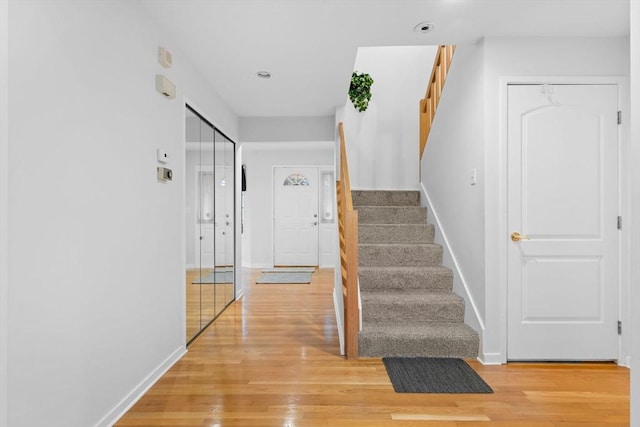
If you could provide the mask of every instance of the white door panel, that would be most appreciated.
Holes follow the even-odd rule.
[[[318,264],[318,169],[314,167],[277,167],[274,171],[274,265],[303,265],[314,266]]]
[[[617,236],[617,86],[613,85],[510,85],[508,91],[508,124],[509,192],[508,211],[509,233],[517,231],[528,238],[516,242],[509,240],[508,265],[508,359],[589,360],[617,358],[618,269]]]

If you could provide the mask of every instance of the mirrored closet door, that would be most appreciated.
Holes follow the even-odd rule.
[[[185,222],[187,242],[186,255],[187,259],[186,286],[187,315],[186,330],[187,342],[191,341],[203,330],[233,301],[235,293],[234,279],[235,241],[234,212],[234,180],[235,144],[191,108],[186,106],[186,145],[185,167],[186,175],[186,218]]]

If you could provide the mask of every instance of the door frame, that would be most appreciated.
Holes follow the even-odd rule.
[[[277,168],[316,168],[316,180],[319,181],[319,175],[321,166],[317,164],[313,165],[295,164],[297,165],[281,164],[272,165],[271,169],[271,203],[272,207],[271,212],[271,251],[272,249],[271,258],[272,266],[275,266],[276,247],[275,226],[275,172]],[[318,267],[319,265],[319,249],[320,244],[319,239],[320,231],[319,233],[320,227],[318,227]],[[318,200],[320,195],[318,187]]]
[[[630,250],[631,238],[628,225],[624,224],[630,224],[630,193],[629,142],[628,138],[629,124],[625,117],[629,118],[628,78],[621,76],[597,77],[573,76],[502,76],[499,82],[500,107],[499,112],[499,135],[498,152],[500,159],[500,167],[497,174],[499,192],[497,229],[492,230],[488,226],[485,232],[493,234],[498,249],[493,257],[488,256],[491,252],[487,250],[487,260],[493,258],[492,262],[498,266],[498,322],[499,354],[484,354],[484,363],[507,363],[508,296],[508,181],[508,86],[518,84],[527,85],[546,84],[604,85],[602,84],[617,85],[618,91],[618,109],[622,111],[623,120],[618,129],[618,211],[623,220],[623,226],[618,243],[618,314],[623,327],[618,343],[618,365],[629,366],[629,341],[624,325],[629,325],[629,315],[630,275],[631,269]]]

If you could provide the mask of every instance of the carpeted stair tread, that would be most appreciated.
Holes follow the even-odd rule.
[[[403,191],[381,190],[352,190],[352,200],[354,206],[418,206],[420,201],[420,195],[418,191]]]
[[[425,293],[415,292],[398,294],[390,293],[372,293],[362,292],[362,318],[364,327],[372,323],[383,322],[392,322],[405,323],[409,321],[413,324],[418,323],[452,323],[464,321],[464,300],[455,293]]]
[[[359,224],[427,224],[427,213],[426,208],[415,206],[360,206],[355,208],[358,212]]]
[[[359,227],[359,243],[433,243],[434,233],[434,224],[361,224]]]
[[[477,332],[464,323],[408,324],[389,324],[380,323],[369,325],[359,333],[359,355],[367,357],[408,356],[443,357],[474,358],[478,356],[479,338]]]
[[[477,357],[479,346],[478,333],[464,323],[465,302],[463,298],[453,292],[453,272],[442,265],[442,247],[434,242],[434,226],[427,223],[427,209],[420,206],[420,194],[416,191],[353,191],[353,202],[359,216],[358,247],[359,280],[362,306],[362,329],[358,335],[359,355],[367,357],[404,356],[454,357],[458,358]]]
[[[358,247],[359,266],[413,266],[438,265],[442,263],[442,246],[435,244],[359,244]]]
[[[450,269],[440,265],[435,265],[431,266],[421,266],[417,267],[405,266],[359,266],[359,280],[361,290],[369,292],[392,292],[418,290],[434,292],[451,292],[453,284],[453,274]]]

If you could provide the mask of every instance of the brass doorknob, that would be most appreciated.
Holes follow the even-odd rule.
[[[513,242],[518,242],[521,240],[530,240],[530,238],[526,236],[520,234],[520,233],[516,231],[512,233],[510,237]]]

